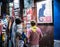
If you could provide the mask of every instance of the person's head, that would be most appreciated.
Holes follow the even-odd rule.
[[[31,21],[31,26],[35,26],[36,24],[36,22],[35,21]]]
[[[16,24],[21,24],[22,22],[20,18],[16,18],[15,21]]]
[[[6,18],[9,22],[9,15],[6,15]]]

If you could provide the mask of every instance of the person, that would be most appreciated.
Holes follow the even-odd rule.
[[[15,32],[19,32],[21,35],[23,31],[22,23],[22,20],[20,18],[16,18],[15,22],[17,26],[17,31]]]
[[[13,43],[11,39],[12,37],[12,26],[14,21],[13,17],[9,17],[8,29],[9,31],[9,47],[13,47]]]
[[[22,37],[20,33],[18,32],[16,32],[16,47],[24,47],[24,40],[23,42]]]
[[[2,27],[3,25],[0,18],[0,36],[2,33]]]
[[[26,36],[25,35],[23,30],[24,30],[22,24],[23,24],[22,20],[19,17],[15,19],[15,23],[16,23],[16,33],[15,34],[18,33],[18,34],[21,34],[21,36],[22,38],[21,39],[22,41],[25,41]],[[19,38],[18,35],[14,35],[17,36],[17,38]],[[22,47],[24,47],[22,46]],[[18,40],[19,40],[19,39]],[[22,42],[21,43],[22,43]],[[24,42],[25,43],[25,42]],[[24,45],[24,44],[23,44]]]
[[[9,19],[9,15],[7,15],[3,17],[2,21],[3,25],[2,32],[3,32],[7,33],[4,35],[5,37],[5,41],[4,42],[5,44],[3,44],[7,47],[8,44],[8,34],[7,36],[8,29],[8,25]],[[3,38],[4,38],[4,37],[3,37]],[[7,43],[7,44],[6,44],[6,43]]]
[[[11,38],[13,45],[13,47],[15,47],[15,34],[17,29],[16,26],[15,19],[12,26],[12,33]]]
[[[27,34],[27,38],[29,41],[28,42],[30,45],[30,47],[39,47],[39,41],[40,37],[43,37],[43,35],[40,28],[37,27],[35,21],[33,19],[31,22],[31,27],[32,28],[28,29]]]
[[[1,43],[4,44],[1,42],[4,42],[4,38],[2,41],[1,37],[2,39],[2,28],[3,24],[2,23],[2,19],[0,19],[0,43]],[[1,47],[3,46],[0,44]]]

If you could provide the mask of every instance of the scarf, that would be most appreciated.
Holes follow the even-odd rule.
[[[36,26],[32,26],[31,29],[33,32],[36,32],[36,28],[38,28]]]

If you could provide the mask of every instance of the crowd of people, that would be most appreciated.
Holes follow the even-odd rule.
[[[35,21],[33,20],[31,21],[31,25],[30,30],[29,28],[25,34],[23,26],[22,24],[24,23],[21,19],[21,18],[17,16],[15,17],[9,17],[8,15],[4,17],[2,18],[4,19],[0,20],[0,24],[2,25],[2,47],[39,47],[39,41],[41,38],[42,36],[43,38],[43,35],[41,31],[42,30],[35,25],[37,25]],[[1,29],[1,28],[0,27],[0,29]],[[1,31],[0,30],[0,32],[1,32]]]

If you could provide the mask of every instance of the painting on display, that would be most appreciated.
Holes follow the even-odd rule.
[[[35,3],[37,4],[37,23],[52,23],[53,22],[52,15],[52,0],[46,0],[44,1],[39,2]]]

